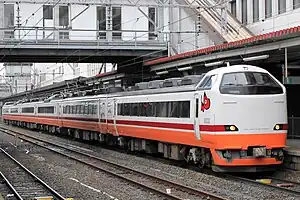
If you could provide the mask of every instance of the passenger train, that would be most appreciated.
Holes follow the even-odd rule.
[[[218,172],[253,172],[271,170],[283,163],[283,149],[286,143],[287,131],[287,112],[286,89],[277,79],[264,69],[250,65],[234,65],[211,70],[203,75],[197,75],[138,83],[133,87],[120,91],[108,92],[101,94],[62,98],[55,98],[51,97],[42,101],[6,103],[2,108],[3,118],[5,123],[62,134],[67,134],[73,137],[85,140],[95,140],[112,145],[117,145],[132,151],[140,151],[159,154],[168,159],[181,160],[198,165],[200,167],[209,167]]]

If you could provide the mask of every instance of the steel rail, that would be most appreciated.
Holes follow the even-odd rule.
[[[38,177],[23,165],[12,156],[3,149],[0,146],[0,151],[1,151],[8,157],[24,170],[30,175],[34,178],[48,190],[55,196],[59,199],[61,200],[65,200],[65,198],[56,191],[46,183]]]

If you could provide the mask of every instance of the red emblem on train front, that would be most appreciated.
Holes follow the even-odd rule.
[[[209,99],[204,91],[203,99],[201,98],[202,99],[201,106],[201,111],[205,112],[204,111],[204,110],[208,110],[210,107],[210,97]]]

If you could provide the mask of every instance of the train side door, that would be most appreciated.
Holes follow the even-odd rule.
[[[199,113],[200,115],[199,109],[200,111],[199,107],[200,103],[200,98],[198,93],[195,93],[194,96],[194,110],[195,114],[194,121],[194,129],[195,137],[199,140],[201,139],[200,132],[200,118]]]
[[[114,99],[110,98],[111,99],[107,99],[107,106],[106,104],[107,110],[107,127],[108,133],[113,134],[115,133],[114,116],[114,111],[115,113],[114,109],[115,105],[114,107]]]
[[[114,99],[113,102],[113,111],[114,109],[113,114],[113,122],[116,136],[119,136],[117,128],[116,120],[117,114],[117,106],[116,99]]]
[[[99,114],[100,126],[99,124],[100,128],[100,132],[103,133],[107,133],[107,125],[106,110],[106,103],[107,99],[100,99],[99,106]]]
[[[61,121],[61,116],[63,112],[62,110],[63,106],[60,106],[62,105],[58,103],[56,104],[57,112],[57,117],[58,123],[57,123],[60,128],[62,126]]]

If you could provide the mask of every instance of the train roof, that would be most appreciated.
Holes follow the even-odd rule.
[[[85,95],[74,97],[63,98],[58,95],[54,95],[50,97],[43,101],[39,100],[40,101],[25,102],[19,101],[13,104],[8,104],[3,106],[13,106],[17,104],[21,104],[26,105],[33,103],[39,104],[42,103],[51,103],[63,101],[82,101],[91,100],[103,97],[115,97],[137,95],[160,94],[165,93],[186,92],[195,91],[205,75],[220,74],[243,71],[255,71],[264,73],[268,73],[268,71],[259,67],[251,65],[239,64],[241,65],[235,65],[217,68],[209,71],[205,73],[198,75],[192,75],[181,77],[165,79],[166,80],[156,80],[148,82],[141,82],[129,87],[125,89],[118,87],[107,88],[103,93],[91,95]],[[86,91],[79,91],[84,93]]]

